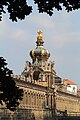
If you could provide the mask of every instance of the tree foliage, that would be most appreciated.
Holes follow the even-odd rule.
[[[5,104],[7,108],[13,111],[16,109],[16,106],[17,108],[20,102],[21,99],[22,101],[23,94],[23,90],[21,89],[18,88],[20,87],[17,87],[15,82],[11,76],[12,74],[12,70],[10,70],[6,67],[7,63],[5,62],[6,60],[2,57],[0,57],[0,103],[1,105]]]
[[[32,11],[32,6],[30,6],[27,4],[27,0],[0,0],[0,20],[3,20],[1,19],[2,17],[2,13],[6,13],[4,9],[5,5],[7,8],[8,12],[10,16],[9,18],[13,21],[16,21],[17,23],[17,19],[25,19],[25,16],[29,15]],[[36,4],[37,4],[39,12],[40,13],[41,13],[45,12],[51,16],[53,13],[54,8],[58,10],[58,11],[61,10],[62,10],[62,6],[64,6],[66,11],[68,12],[74,10],[79,9],[80,7],[80,0],[33,0],[35,5]]]

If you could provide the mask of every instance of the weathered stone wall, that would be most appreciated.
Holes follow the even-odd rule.
[[[24,92],[23,100],[22,100],[18,109],[13,113],[9,111],[6,109],[1,108],[0,114],[0,118],[2,118],[6,117],[6,119],[11,120],[51,120],[53,119],[55,115],[53,114],[57,114],[64,117],[66,110],[69,115],[74,114],[75,114],[75,115],[80,113],[80,97],[78,97],[74,95],[72,95],[68,93],[66,93],[62,91],[56,91],[55,95],[54,92],[54,88],[50,88],[38,85],[33,83],[29,83],[25,81],[21,80],[16,80],[17,86],[20,86],[18,87],[23,88]],[[61,120],[60,117],[58,118]]]
[[[76,114],[80,113],[80,97],[73,94],[66,93],[62,91],[58,91],[57,93],[56,100],[56,109],[61,110],[59,111],[63,111],[67,110],[67,113],[70,114]]]

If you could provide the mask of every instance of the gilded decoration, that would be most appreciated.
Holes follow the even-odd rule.
[[[38,33],[37,40],[42,40],[43,39],[42,32],[40,29],[37,33]]]

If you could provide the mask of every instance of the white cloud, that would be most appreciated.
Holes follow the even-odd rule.
[[[16,40],[20,42],[20,41],[27,40],[29,37],[26,31],[22,29],[14,29],[16,30],[12,30],[11,34],[11,38],[12,36],[13,40]]]
[[[1,39],[3,37],[5,37],[5,35],[8,29],[6,24],[5,21],[0,21],[0,35]]]
[[[73,16],[73,14],[71,14],[65,13],[65,15],[63,11],[60,15],[58,15],[60,14],[56,15],[56,19],[54,19],[54,27],[47,30],[50,30],[49,34],[47,31],[46,39],[48,39],[48,42],[51,43],[51,47],[54,45],[56,49],[63,49],[63,47],[67,45],[67,47],[69,43],[70,44],[76,43],[80,44],[80,39],[79,41],[80,36],[80,32],[76,29],[74,32],[75,26],[76,25],[72,24],[72,19],[71,19]],[[49,44],[48,45],[49,47]]]
[[[8,64],[9,62],[12,69],[17,72],[17,71],[21,71],[19,70],[22,69],[23,66],[22,66],[24,59],[27,59],[28,61],[29,52],[31,48],[32,50],[35,46],[36,39],[37,35],[37,30],[41,28],[41,30],[43,31],[44,43],[45,41],[44,47],[48,49],[51,53],[51,57],[53,61],[55,59],[57,63],[56,64],[58,73],[62,76],[67,76],[68,79],[69,75],[70,74],[71,74],[70,76],[77,81],[80,78],[79,74],[80,73],[75,71],[80,71],[79,68],[79,61],[80,55],[79,57],[80,46],[79,48],[80,40],[80,27],[78,27],[79,23],[79,15],[77,18],[75,14],[73,18],[73,15],[74,14],[69,14],[65,12],[65,13],[61,11],[61,12],[58,13],[58,12],[51,17],[50,17],[46,14],[33,14],[26,18],[23,22],[13,23],[9,22],[9,18],[8,21],[8,23],[6,19],[1,22],[0,23],[0,44],[2,48],[1,54],[4,54],[8,60]],[[75,68],[73,72],[73,66],[75,62],[76,70]],[[16,56],[17,62],[12,62],[15,60],[15,56]],[[68,69],[70,69],[71,73],[69,71],[67,74]],[[28,55],[26,55],[26,51],[27,53]],[[73,19],[74,19],[76,20],[73,21]],[[76,25],[74,24],[75,22],[76,24]],[[7,49],[7,50],[5,49],[6,47]],[[75,60],[74,61],[74,62],[71,61]],[[72,20],[73,22],[72,24]],[[3,41],[4,39],[4,43]],[[1,44],[2,42],[2,46]],[[21,68],[19,68],[20,66]],[[13,58],[13,61],[12,60]],[[77,80],[76,79],[77,77]]]
[[[53,28],[54,26],[54,22],[51,18],[51,17],[48,16],[43,14],[44,15],[40,14],[38,15],[34,15],[29,18],[30,22],[32,22],[34,26],[35,23],[37,27],[37,24],[39,26],[43,28],[43,27],[47,29]]]
[[[28,34],[29,34],[28,30],[24,31],[26,30],[22,28],[13,27],[17,24],[15,23],[11,23],[13,24],[6,23],[8,22],[4,20],[0,22],[0,35],[1,39],[0,40],[6,40],[4,41],[12,40],[16,41],[14,40],[21,41],[26,40],[26,37],[28,40],[29,36]]]

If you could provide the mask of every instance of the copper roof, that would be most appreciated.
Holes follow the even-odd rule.
[[[66,85],[75,85],[77,84],[72,81],[67,79],[64,81],[68,84]]]

